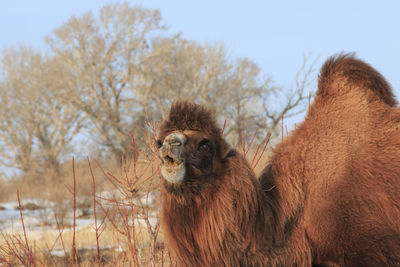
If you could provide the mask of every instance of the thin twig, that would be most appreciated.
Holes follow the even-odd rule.
[[[255,168],[258,164],[260,160],[264,154],[267,146],[270,140],[271,136],[271,132],[268,132],[265,143],[264,147],[258,159],[254,165],[253,168]]]
[[[28,253],[28,255],[29,263],[34,265],[35,267],[36,265],[33,259],[32,251],[30,249],[27,238],[26,231],[25,227],[22,213],[22,209],[19,195],[19,191],[17,189],[16,194],[17,192],[17,196],[19,208],[21,220],[25,241],[25,247]]]
[[[74,266],[76,250],[75,243],[76,225],[76,180],[75,171],[74,158],[72,158],[73,179],[73,200],[74,204],[73,215],[73,236],[72,245],[71,262],[71,266]]]
[[[95,179],[93,173],[89,158],[87,159],[89,167],[92,180],[93,190],[93,210],[95,225],[96,242],[97,254],[97,258],[98,266],[102,265],[101,264],[100,257],[99,238],[99,234],[98,230],[99,230],[97,223],[96,204],[96,199],[95,195],[96,189]]]

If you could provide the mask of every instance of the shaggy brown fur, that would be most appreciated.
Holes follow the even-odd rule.
[[[311,263],[332,266],[400,266],[400,111],[394,108],[395,102],[390,87],[381,75],[368,65],[350,56],[342,55],[327,60],[321,71],[318,92],[304,122],[283,142],[274,150],[274,154],[258,181],[245,159],[229,147],[223,139],[211,113],[203,107],[187,102],[177,102],[171,109],[169,116],[161,126],[159,137],[160,152],[167,167],[181,161],[185,164],[185,175],[182,181],[170,183],[165,180],[162,189],[162,212],[161,217],[167,243],[175,254],[181,266],[311,266]],[[208,142],[208,149],[203,148],[204,139]],[[180,138],[166,141],[178,134]],[[174,150],[177,139],[179,150]]]
[[[272,202],[268,206],[269,202],[251,168],[244,158],[238,153],[229,147],[221,136],[221,131],[216,125],[213,114],[204,107],[188,102],[178,102],[172,106],[169,116],[161,125],[158,142],[161,150],[165,145],[165,139],[172,133],[184,133],[187,138],[184,147],[186,174],[183,182],[177,184],[165,181],[162,190],[162,209],[161,218],[167,244],[177,257],[180,266],[263,266],[268,262],[266,258],[268,245],[273,243],[276,236],[269,234],[279,232],[275,229],[274,216],[278,209]],[[201,144],[205,140],[209,141],[209,156],[202,151]],[[192,158],[201,158],[202,164],[196,168]]]
[[[328,60],[322,68],[319,80],[319,86],[314,103],[310,108],[304,123],[297,128],[284,142],[277,146],[269,165],[260,178],[264,188],[276,187],[270,192],[266,192],[271,198],[278,200],[281,211],[276,222],[281,227],[290,229],[286,242],[300,251],[307,251],[314,262],[321,264],[335,263],[340,266],[400,266],[400,111],[394,107],[396,104],[390,86],[380,74],[367,64],[349,55],[339,55]]]

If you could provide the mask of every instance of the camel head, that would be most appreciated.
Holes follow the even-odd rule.
[[[159,155],[162,160],[161,174],[167,183],[177,186],[187,183],[201,183],[213,178],[218,172],[224,160],[231,150],[231,148],[223,138],[221,133],[221,129],[217,126],[212,112],[203,106],[186,101],[180,101],[173,104],[167,118],[162,122],[158,136],[157,143],[159,150]]]

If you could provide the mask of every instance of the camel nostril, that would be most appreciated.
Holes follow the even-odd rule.
[[[159,140],[158,141],[157,139],[156,144],[159,149],[162,147],[163,143]]]
[[[173,147],[172,146],[178,147],[182,145],[182,142],[180,140],[172,139],[166,139],[163,144],[165,146]]]
[[[176,141],[169,144],[172,146],[181,146],[181,142],[180,141]]]
[[[178,147],[183,146],[185,139],[185,137],[181,134],[177,133],[173,133],[169,135],[164,139],[163,146],[174,147]]]

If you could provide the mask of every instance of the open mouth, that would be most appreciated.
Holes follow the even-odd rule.
[[[171,156],[167,156],[166,155],[165,160],[170,163],[174,163],[175,162],[174,158],[170,157]]]
[[[183,162],[174,157],[173,157],[169,155],[165,155],[167,156],[163,157],[163,161],[164,165],[167,165],[172,167],[173,166],[177,166],[183,163]]]
[[[163,163],[161,169],[161,173],[165,180],[166,180],[171,183],[179,183],[183,181],[185,174],[185,167],[184,162],[183,160],[179,160],[178,157],[174,157],[174,155],[170,153],[169,153],[163,157],[162,158]]]

